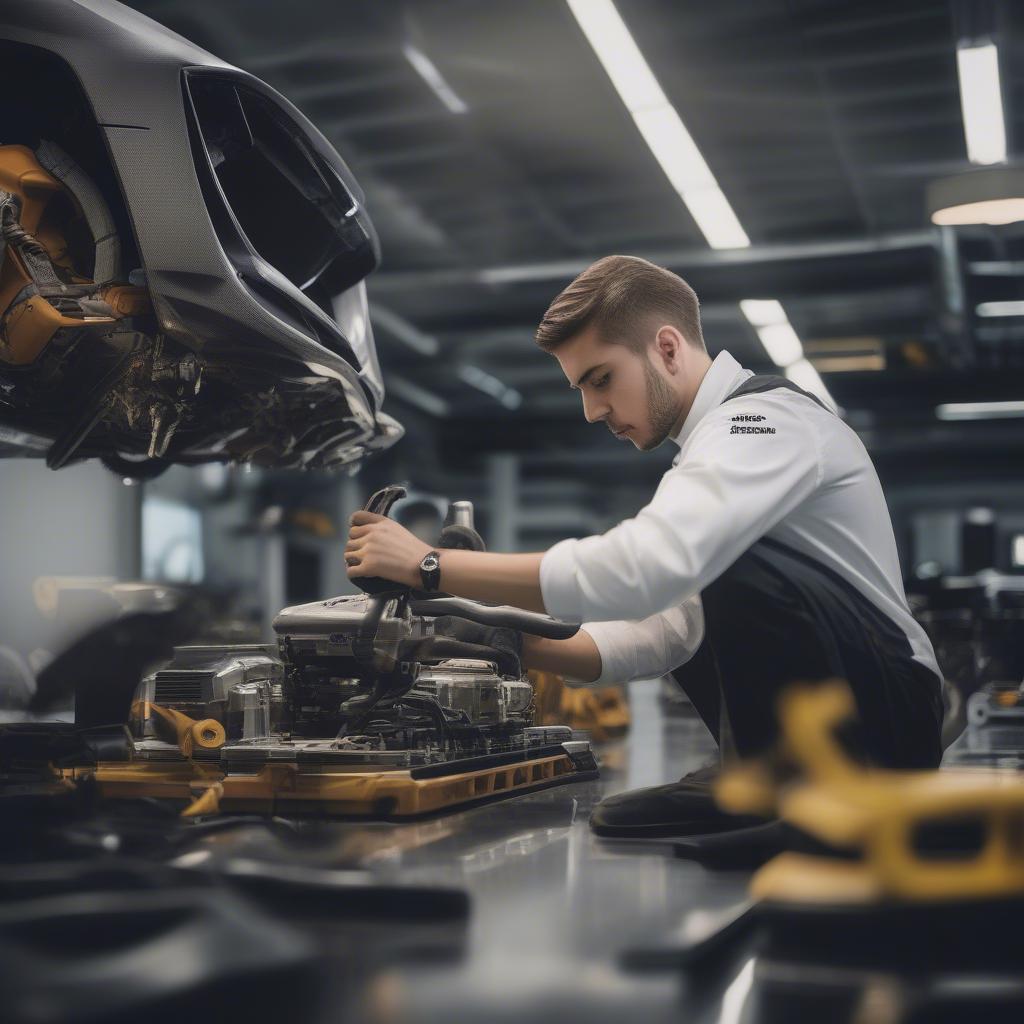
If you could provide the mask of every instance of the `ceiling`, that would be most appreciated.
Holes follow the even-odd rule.
[[[384,262],[369,284],[390,409],[411,429],[391,458],[437,488],[477,475],[486,452],[517,451],[539,492],[570,495],[564,473],[577,462],[597,468],[595,488],[570,492],[577,503],[607,486],[602,468],[639,495],[660,474],[671,452],[643,458],[584,421],[555,361],[535,348],[532,332],[552,297],[593,259],[614,252],[645,256],[682,274],[700,295],[709,350],[727,349],[754,371],[773,367],[737,304],[743,298],[778,298],[832,393],[886,474],[1001,473],[1023,464],[1024,432],[1019,421],[945,424],[934,419],[939,402],[1024,398],[1024,319],[978,320],[972,309],[986,298],[1022,298],[1019,273],[1006,274],[1005,263],[1024,259],[1021,227],[941,232],[928,224],[923,191],[930,178],[967,171],[954,42],[983,14],[1000,47],[1010,164],[1017,164],[1024,130],[1024,4],[893,0],[617,0],[617,7],[667,95],[694,137],[753,244],[746,250],[711,250],[647,147],[563,0],[409,0],[405,2],[135,0],[131,5],[270,83],[302,109],[344,155],[362,185],[383,245]],[[408,44],[427,54],[469,110],[454,115],[424,82],[402,51]],[[482,372],[523,396],[514,410],[479,388]],[[865,359],[883,369],[849,370]]]

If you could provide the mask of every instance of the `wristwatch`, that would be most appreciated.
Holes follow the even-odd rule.
[[[440,581],[440,560],[439,553],[435,550],[431,550],[424,556],[419,565],[420,576],[423,590],[433,592],[438,590]]]

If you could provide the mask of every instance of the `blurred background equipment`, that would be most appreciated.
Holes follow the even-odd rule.
[[[568,686],[563,677],[553,673],[534,670],[528,674],[535,694],[537,724],[565,723],[575,730],[585,731],[592,740],[599,743],[623,737],[628,730],[630,718],[628,705],[623,688],[616,686],[604,687]]]
[[[775,748],[760,756],[735,762],[716,784],[715,795],[722,807],[734,814],[778,815],[788,829],[750,880],[750,900],[710,919],[697,913],[661,946],[632,951],[626,959],[634,966],[670,966],[703,971],[742,948],[745,956],[764,956],[810,976],[815,972],[843,974],[852,970],[908,972],[936,982],[950,972],[985,996],[1013,977],[1018,964],[1005,939],[1013,917],[1024,904],[1024,851],[1019,842],[1024,783],[1016,772],[953,770],[902,772],[866,767],[850,751],[855,713],[853,696],[845,681],[831,680],[815,684],[795,684],[779,697],[780,736]]]

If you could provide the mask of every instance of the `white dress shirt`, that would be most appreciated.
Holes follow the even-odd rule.
[[[599,649],[603,668],[597,684],[658,676],[688,661],[703,640],[704,622],[700,593],[761,537],[773,538],[840,574],[906,634],[914,658],[940,676],[931,644],[907,605],[890,517],[875,469],[858,435],[837,416],[804,394],[783,388],[722,402],[752,374],[723,351],[710,366],[675,441],[681,449],[646,507],[602,535],[559,542],[545,554],[540,567],[541,589],[547,613],[566,621],[581,621]]]

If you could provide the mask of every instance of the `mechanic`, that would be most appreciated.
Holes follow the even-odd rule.
[[[940,763],[941,678],[929,640],[908,609],[890,517],[876,472],[860,439],[833,410],[783,377],[755,377],[724,350],[712,361],[704,347],[697,296],[679,276],[639,258],[611,255],[593,264],[555,298],[537,330],[537,344],[557,359],[571,387],[581,392],[584,416],[647,452],[669,439],[681,449],[647,506],[602,535],[560,542],[545,553],[508,554],[454,550],[437,553],[391,520],[357,511],[345,551],[349,577],[375,576],[478,600],[521,606],[585,625],[571,641],[524,638],[525,664],[600,684],[673,673],[727,757],[758,755],[776,736],[775,700],[781,688],[794,680],[847,679],[854,694],[861,722],[857,743],[869,762],[890,768],[931,769]],[[641,836],[709,833],[753,824],[721,813],[709,793],[717,767],[707,766],[675,783],[608,798],[596,807],[590,823],[600,835]]]

